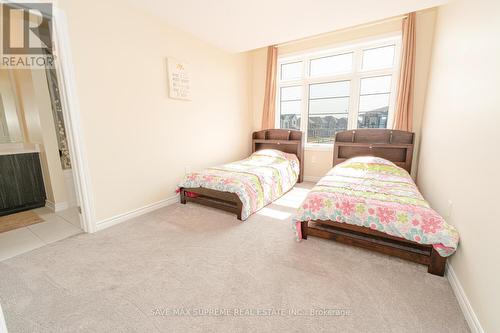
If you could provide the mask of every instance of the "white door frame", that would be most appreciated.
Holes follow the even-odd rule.
[[[64,11],[54,5],[53,10],[53,35],[55,63],[63,114],[65,122],[73,175],[74,179],[77,198],[80,207],[82,228],[85,232],[92,233],[96,231],[96,223],[94,206],[87,156],[84,144],[83,135],[81,128],[81,122],[79,106],[76,90],[76,81],[72,62],[67,20]]]

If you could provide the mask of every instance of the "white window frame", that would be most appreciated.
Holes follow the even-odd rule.
[[[356,129],[360,96],[360,87],[361,79],[366,78],[388,75],[392,75],[391,90],[390,94],[387,127],[392,128],[399,75],[401,44],[401,32],[388,34],[349,42],[332,47],[310,50],[307,52],[288,54],[278,57],[277,72],[277,81],[276,104],[275,122],[276,128],[280,128],[281,102],[281,88],[292,86],[302,86],[301,114],[301,122],[300,129],[304,134],[306,143],[305,148],[309,150],[329,150],[333,148],[333,143],[308,143],[307,139],[309,88],[309,84],[324,83],[347,80],[350,81],[350,89],[348,119],[348,125],[347,129]],[[328,76],[316,77],[310,77],[310,61],[318,58],[338,55],[353,52],[353,71],[349,73],[337,74]],[[362,56],[363,50],[387,46],[395,44],[395,58],[394,65],[390,68],[365,71],[362,71]],[[281,81],[281,65],[289,63],[297,62],[302,60],[303,66],[303,77],[300,79]]]

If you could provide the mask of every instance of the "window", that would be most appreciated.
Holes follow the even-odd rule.
[[[331,143],[331,139],[334,135],[336,131],[341,131],[347,129],[350,92],[350,81],[337,81],[337,82],[310,84],[309,89],[308,142],[315,143]]]
[[[390,102],[390,98],[392,75],[385,75],[376,77],[362,78],[361,82],[357,128],[387,128],[387,123],[388,113]]]
[[[386,128],[392,125],[392,116],[395,100],[396,81],[398,70],[400,43],[400,36],[393,37],[356,44],[337,49],[333,49],[290,57],[279,58],[278,92],[277,105],[278,111],[276,121],[280,128],[303,130],[306,134],[308,145],[332,144],[336,132],[356,128]]]
[[[281,73],[280,77],[282,81],[283,80],[297,79],[301,78],[303,74],[302,71],[303,67],[302,62],[294,62],[292,63],[282,64],[281,67]]]
[[[380,47],[369,49],[363,50],[363,59],[362,70],[372,70],[392,67],[394,64],[395,49],[395,45],[388,46]]]
[[[352,71],[353,54],[351,53],[344,54],[324,57],[310,60],[310,77],[316,77],[328,75],[332,75],[342,73],[347,73]]]
[[[280,94],[281,98],[280,107],[281,119],[280,124],[280,128],[292,129],[296,130],[300,130],[301,106],[302,97],[301,99],[302,90],[302,86],[289,86],[280,88]]]

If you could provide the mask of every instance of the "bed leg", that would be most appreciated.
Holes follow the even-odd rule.
[[[241,221],[242,219],[242,212],[243,206],[240,200],[237,200],[240,202],[237,202],[236,209],[237,219]]]
[[[430,258],[430,263],[428,267],[428,273],[435,275],[442,276],[444,276],[445,270],[445,266],[447,258],[445,257],[441,257],[435,249],[433,247]]]
[[[242,221],[242,204],[237,204],[235,211],[238,220]]]
[[[308,223],[306,220],[305,222],[301,222],[301,229],[302,239],[307,239],[308,231]]]
[[[186,200],[185,191],[184,189],[180,189],[180,203],[182,204],[186,204]]]

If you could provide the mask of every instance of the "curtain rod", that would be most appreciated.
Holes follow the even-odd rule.
[[[303,42],[314,39],[321,38],[328,35],[335,33],[344,32],[357,29],[364,28],[380,24],[404,19],[408,17],[406,13],[405,15],[396,16],[390,18],[372,22],[371,23],[363,24],[358,25],[328,32],[315,35],[294,40],[287,42],[277,44],[276,47],[281,47],[295,44]]]

